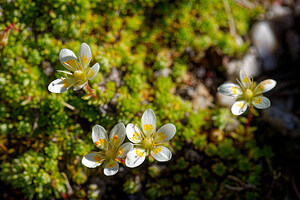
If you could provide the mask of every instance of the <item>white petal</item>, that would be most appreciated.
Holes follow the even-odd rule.
[[[241,69],[240,74],[240,80],[244,86],[244,87],[249,88],[250,88],[251,83],[251,79],[250,78],[243,69],[242,71]]]
[[[114,126],[114,127],[111,131],[109,137],[110,142],[114,143],[116,147],[117,146],[118,146],[122,144],[125,139],[126,131],[125,127],[123,123],[118,123],[118,124]]]
[[[239,86],[235,84],[231,83],[224,83],[226,84],[222,84],[219,88],[218,86],[218,92],[219,92],[224,95],[235,97],[236,97],[241,94],[242,94],[242,92]]]
[[[158,142],[164,142],[169,140],[174,137],[174,136],[176,132],[176,127],[172,124],[166,124],[160,128],[157,132],[155,137],[155,141]]]
[[[261,109],[265,109],[269,107],[270,107],[271,104],[269,99],[266,97],[261,96],[259,97],[255,97],[252,102],[252,103],[255,108]]]
[[[76,55],[71,50],[67,49],[62,49],[60,52],[59,57],[61,64],[67,69],[71,71],[75,71],[76,70],[78,65],[77,62],[78,62],[77,59]]]
[[[135,148],[130,151],[129,151],[125,160],[125,162],[126,166],[132,168],[136,167],[140,165],[144,162],[146,155],[146,153],[144,149],[139,148]]]
[[[65,88],[63,83],[64,79],[57,79],[53,81],[48,85],[48,90],[53,93],[60,93],[64,92],[70,88]]]
[[[167,148],[163,146],[159,146],[157,147],[151,151],[151,156],[156,160],[160,162],[164,162],[168,161],[172,158],[172,154],[170,150]]]
[[[232,105],[231,110],[234,115],[239,115],[243,114],[246,110],[247,109],[247,105],[246,101],[237,101]]]
[[[98,125],[95,125],[92,130],[92,139],[94,143],[98,148],[103,149],[107,149],[107,143],[108,145],[107,137],[108,139],[107,134],[105,130],[102,126]]]
[[[92,56],[90,47],[86,43],[82,43],[79,50],[79,60],[84,69],[88,66],[91,60]]]
[[[129,140],[134,143],[138,143],[142,141],[142,134],[140,130],[137,125],[135,125],[131,123],[129,123],[126,127],[126,134]]]
[[[146,110],[143,114],[141,121],[142,128],[144,132],[147,136],[150,136],[156,129],[156,117],[154,113],[151,109],[147,109],[149,110]]]
[[[88,74],[89,80],[90,80],[94,79],[98,72],[100,68],[100,66],[97,62],[96,64],[94,64],[92,68],[90,70]]]
[[[105,165],[104,172],[104,173],[106,176],[110,176],[114,175],[118,172],[119,168],[119,165],[116,161],[112,161]]]
[[[87,83],[87,82],[84,83],[78,86],[74,85],[74,91],[77,91],[83,88]]]
[[[133,144],[129,142],[128,142],[126,143],[125,143],[119,147],[118,152],[118,156],[119,158],[123,158],[127,156],[128,152],[132,150],[133,148]]]
[[[94,168],[100,166],[103,161],[103,159],[101,159],[98,153],[90,153],[86,155],[85,155],[82,160],[82,164],[87,167],[90,168]]]
[[[276,86],[276,81],[271,79],[266,79],[268,80],[265,80],[261,82],[260,83],[256,88],[255,87],[254,93],[264,93],[271,90],[272,89]]]

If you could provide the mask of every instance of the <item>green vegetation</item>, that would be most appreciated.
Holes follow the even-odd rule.
[[[224,71],[221,62],[213,62],[222,56],[237,57],[243,54],[248,46],[248,42],[238,45],[230,34],[227,16],[222,1],[217,0],[189,1],[149,0],[83,1],[61,0],[47,1],[41,0],[35,1],[17,0],[1,2],[0,31],[4,29],[14,22],[20,31],[11,30],[7,44],[1,42],[0,103],[0,175],[1,185],[20,191],[27,199],[63,198],[83,198],[96,199],[100,197],[114,199],[117,193],[126,198],[130,195],[141,195],[151,199],[163,198],[180,199],[214,199],[220,197],[224,199],[262,199],[265,194],[263,175],[272,174],[268,161],[273,155],[271,148],[256,141],[254,134],[255,127],[251,127],[245,137],[243,118],[234,118],[228,110],[223,108],[209,108],[195,110],[192,101],[184,95],[180,94],[180,89],[192,86],[191,77],[195,76],[193,70],[200,66],[215,77]],[[109,130],[118,122],[129,123],[139,123],[142,113],[149,107],[158,115],[157,127],[167,123],[173,123],[177,129],[176,135],[167,145],[173,153],[172,161],[165,163],[157,163],[150,159],[140,167],[133,169],[124,168],[114,177],[106,178],[99,169],[87,169],[81,163],[81,158],[95,148],[91,138],[91,129],[97,123]],[[71,89],[62,94],[48,93],[47,86],[53,80],[62,76],[54,70],[64,70],[58,59],[60,49],[67,48],[77,53],[82,41],[90,45],[93,56],[92,64],[99,62],[100,70],[96,78],[89,82],[95,95],[91,95],[86,89],[75,92]],[[245,36],[251,24],[263,10],[259,6],[252,10],[246,10],[231,0],[230,3],[238,35]],[[238,192],[234,189],[242,183],[246,185]],[[169,74],[159,76],[167,69]],[[207,77],[197,79],[204,83]],[[211,88],[213,95],[217,88]]]

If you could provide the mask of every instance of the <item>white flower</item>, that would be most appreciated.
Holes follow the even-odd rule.
[[[223,84],[218,88],[218,92],[222,93],[222,94],[236,98],[236,102],[232,105],[231,110],[234,115],[239,115],[243,114],[246,110],[248,106],[254,106],[255,108],[262,109],[268,108],[271,105],[269,99],[263,96],[262,93],[264,93],[274,88],[276,84],[276,80],[268,79],[263,81],[256,86],[256,82],[252,81],[254,80],[246,74],[245,71],[241,70],[240,73],[240,81],[238,80],[239,85],[238,85],[231,83],[227,83]]]
[[[154,113],[151,109],[147,109],[143,114],[141,121],[143,132],[139,129],[137,125],[131,124],[126,125],[126,133],[129,140],[134,143],[134,148],[128,152],[125,162],[126,166],[131,168],[136,167],[143,163],[146,156],[150,154],[156,160],[162,162],[168,161],[171,159],[172,155],[171,151],[167,148],[161,145],[162,143],[172,139],[176,132],[176,127],[172,124],[167,124],[163,126],[156,132],[156,117]]]
[[[57,79],[51,82],[48,87],[48,91],[55,93],[60,93],[64,92],[73,86],[75,91],[81,89],[88,81],[93,79],[99,71],[100,67],[98,63],[94,64],[92,68],[88,67],[92,57],[90,47],[86,43],[82,43],[79,50],[79,63],[75,54],[71,50],[67,49],[61,49],[59,56],[60,61],[65,68],[72,72],[59,70],[56,71],[62,72],[66,74],[66,78]]]
[[[133,144],[129,142],[120,145],[124,142],[126,133],[125,127],[123,123],[118,123],[120,124],[115,125],[111,131],[109,137],[108,136],[105,130],[102,126],[98,125],[94,125],[92,132],[92,139],[95,145],[103,151],[98,152],[94,152],[90,153],[83,157],[82,162],[86,167],[93,168],[100,166],[103,162],[104,168],[104,174],[108,176],[115,175],[119,169],[119,165],[117,161],[119,157],[124,159],[128,152],[133,149]]]

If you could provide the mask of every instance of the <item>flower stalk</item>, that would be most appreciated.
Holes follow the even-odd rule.
[[[90,84],[86,83],[86,88],[88,91],[90,96],[92,96],[96,98],[97,96],[97,95],[93,93],[93,91],[89,85]]]

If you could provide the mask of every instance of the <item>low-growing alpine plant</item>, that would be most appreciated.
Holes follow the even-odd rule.
[[[170,160],[172,156],[171,150],[161,145],[165,142],[171,139],[175,135],[176,131],[176,127],[172,124],[166,124],[163,126],[156,132],[156,117],[154,113],[150,108],[143,113],[141,121],[142,132],[137,125],[131,123],[126,126],[126,133],[129,140],[134,143],[134,148],[128,152],[125,162],[126,166],[133,168],[138,166],[142,164],[147,156],[150,155],[156,160],[161,162],[165,162]]]
[[[92,132],[92,139],[95,145],[103,151],[97,152],[92,152],[83,157],[82,162],[86,167],[93,168],[97,167],[104,163],[104,174],[108,176],[115,175],[119,169],[119,165],[117,161],[126,157],[125,162],[126,166],[132,168],[136,167],[142,164],[147,155],[151,155],[156,161],[165,162],[170,160],[172,156],[171,150],[161,145],[172,138],[176,132],[176,127],[172,124],[167,124],[163,126],[156,132],[156,117],[154,113],[150,108],[144,112],[141,121],[143,132],[137,127],[139,126],[130,123],[125,127],[123,123],[120,123],[115,126],[108,137],[104,128],[99,125],[94,125]],[[125,139],[125,134],[131,142],[123,143]]]
[[[86,167],[93,168],[100,166],[102,163],[104,166],[104,174],[108,176],[114,175],[118,172],[119,168],[119,163],[118,165],[119,158],[124,158],[127,154],[133,147],[132,143],[129,142],[122,144],[124,141],[126,136],[126,132],[125,127],[123,123],[118,123],[120,124],[115,125],[108,136],[105,130],[102,126],[98,125],[94,125],[92,132],[92,139],[94,143],[101,151],[99,152],[92,152],[83,157],[82,162]]]
[[[57,79],[51,82],[48,87],[48,91],[55,93],[60,93],[64,92],[73,86],[75,91],[80,90],[84,85],[88,83],[88,80],[92,80],[96,75],[99,71],[100,67],[98,63],[94,64],[92,68],[88,67],[90,62],[92,58],[91,49],[86,43],[82,43],[79,50],[79,63],[76,56],[71,50],[67,49],[63,49],[60,51],[59,58],[63,66],[71,72],[59,70],[56,71],[66,73],[66,78]]]
[[[9,38],[7,33],[0,44],[1,64],[0,81],[1,94],[0,113],[0,167],[0,180],[5,191],[2,195],[30,199],[87,199],[106,198],[113,199],[123,197],[141,196],[146,199],[212,199],[220,197],[227,199],[261,199],[269,194],[276,195],[283,192],[268,184],[274,176],[274,171],[281,171],[272,164],[272,149],[262,142],[263,134],[259,138],[251,136],[256,127],[249,127],[249,137],[241,137],[243,117],[235,123],[216,107],[199,110],[192,109],[196,100],[188,93],[197,88],[199,82],[208,83],[223,71],[218,62],[211,62],[215,55],[228,57],[242,56],[247,49],[248,41],[238,45],[230,34],[227,17],[222,1],[215,0],[207,1],[165,1],[149,0],[146,4],[139,1],[111,3],[110,1],[95,2],[75,1],[52,1],[44,1],[5,1],[0,7],[1,22],[0,32],[14,20],[16,27],[22,28],[19,33],[11,31]],[[111,139],[108,131],[102,139],[96,137],[95,144],[102,147],[91,152],[93,145],[89,139],[91,135],[86,130],[95,120],[103,127],[114,127],[115,121],[126,122],[130,119],[136,119],[136,113],[143,113],[146,105],[152,105],[156,115],[163,116],[176,126],[176,136],[170,144],[178,153],[173,152],[164,157],[166,161],[172,156],[172,163],[150,163],[137,170],[126,170],[121,174],[117,174],[117,165],[125,164],[125,158],[130,149],[144,149],[146,155],[155,153],[155,149],[160,143],[151,142],[160,131],[154,127],[150,138],[146,136],[140,125],[134,127],[141,134],[139,142],[132,137],[135,143],[130,142],[127,149],[120,143],[116,144]],[[237,33],[244,38],[255,19],[262,11],[257,3],[254,9],[242,9],[235,1],[230,1]],[[100,64],[102,73],[93,79],[93,91],[85,95],[51,95],[47,88],[50,82],[50,92],[61,93],[73,88],[76,90],[91,79],[87,75],[96,61]],[[89,59],[89,52],[75,56],[70,50],[62,50],[68,45],[72,51],[75,47],[79,49],[83,39],[92,47],[94,61],[83,70],[82,63]],[[57,80],[51,74],[61,50],[62,65],[66,68],[64,74],[56,74]],[[198,69],[205,75],[189,73],[200,63],[205,64]],[[150,8],[154,22],[162,25],[153,27],[152,19],[147,19],[147,12]],[[104,174],[118,176],[106,178],[101,176],[104,169]],[[230,180],[230,175],[234,175],[239,181]],[[96,130],[94,135],[100,135],[104,131]],[[289,176],[284,175],[282,179],[289,181]],[[124,126],[117,129],[124,133]],[[42,8],[48,12],[41,12],[37,8]],[[101,172],[95,180],[95,173]],[[104,129],[97,125],[95,129]],[[106,145],[100,145],[105,140]],[[270,127],[261,131],[268,131]],[[90,169],[85,166],[97,168]]]
[[[232,83],[225,83],[221,85],[218,89],[218,91],[222,94],[236,98],[236,102],[232,105],[231,110],[234,115],[240,115],[244,113],[247,109],[248,105],[250,107],[254,106],[256,108],[260,109],[264,109],[269,108],[271,104],[269,99],[268,98],[263,96],[263,92],[264,93],[272,89],[276,86],[276,81],[271,79],[268,79],[263,81],[257,85],[256,84],[251,77],[248,76],[245,71],[241,70],[240,73],[240,80],[237,80],[239,84],[239,85]]]

